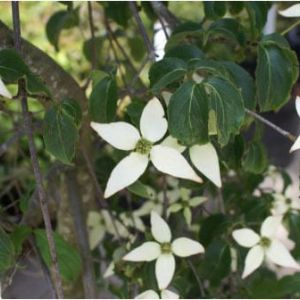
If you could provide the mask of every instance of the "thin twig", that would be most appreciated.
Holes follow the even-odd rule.
[[[63,298],[63,293],[62,282],[59,271],[57,259],[57,255],[56,248],[54,240],[52,227],[49,212],[46,193],[43,184],[43,179],[38,160],[36,148],[34,141],[33,133],[31,116],[28,107],[27,96],[26,91],[26,87],[24,79],[20,79],[18,84],[19,86],[19,94],[21,99],[21,103],[24,122],[24,127],[26,131],[28,138],[29,150],[31,158],[31,161],[35,178],[40,202],[41,209],[45,226],[48,243],[49,245],[51,261],[51,272],[56,292],[58,298]],[[21,33],[20,28],[19,5],[18,1],[12,1],[12,8],[13,20],[14,36],[15,46],[17,51],[21,52]]]
[[[188,257],[187,262],[190,268],[193,273],[199,288],[199,292],[200,292],[202,298],[205,298],[205,292],[204,287],[200,278],[194,265]]]
[[[169,38],[169,34],[168,34],[166,26],[163,19],[160,15],[157,15],[158,19],[160,23],[165,36],[168,41]]]
[[[95,29],[93,20],[92,7],[92,3],[89,1],[87,2],[88,6],[88,15],[90,30],[91,34],[92,50],[92,69],[95,70],[97,66],[97,57],[95,37]]]
[[[283,31],[279,34],[283,36],[289,32],[294,28],[300,24],[300,19],[298,20],[292,24],[287,28],[283,30]]]
[[[280,134],[284,136],[289,139],[289,140],[294,142],[296,139],[296,137],[289,132],[285,130],[274,124],[260,115],[255,112],[251,111],[247,109],[245,109],[246,112],[253,117],[263,123],[276,131]]]
[[[150,40],[147,34],[147,32],[143,23],[140,17],[137,7],[136,2],[130,1],[129,4],[130,9],[136,22],[143,39],[147,49],[149,56],[149,57],[153,62],[155,59],[155,51],[153,45]]]

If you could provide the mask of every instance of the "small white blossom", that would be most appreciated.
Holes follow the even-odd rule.
[[[232,234],[236,242],[242,246],[247,248],[251,248],[248,253],[245,260],[245,265],[243,273],[242,278],[245,278],[261,266],[264,260],[267,259],[276,264],[283,267],[288,267],[300,270],[299,264],[295,260],[291,255],[287,248],[278,237],[277,233],[281,225],[282,217],[278,216],[270,216],[262,223],[259,235],[251,229],[247,228],[242,229],[234,230]]]
[[[284,10],[282,10],[278,11],[279,14],[284,17],[300,17],[300,4],[295,4],[291,6]]]
[[[125,227],[132,227],[142,232],[146,231],[145,230],[145,226],[138,213],[136,212],[138,211],[133,211],[132,213],[130,212],[124,212],[120,214],[120,218]]]
[[[300,149],[300,136],[298,136],[296,140],[292,146],[290,150],[290,152],[292,152],[296,150]],[[296,111],[299,117],[300,117],[300,97],[298,96],[297,95],[295,102]],[[300,7],[300,4],[299,5]]]
[[[295,212],[300,210],[300,199],[296,198],[291,198],[284,196],[286,195],[278,194],[274,194],[273,196],[274,200],[272,204],[272,206],[271,211],[272,215],[284,215],[289,212]]]
[[[92,250],[96,248],[98,244],[102,241],[106,233],[108,233],[116,237],[117,235],[116,229],[121,237],[126,238],[132,241],[133,237],[122,223],[115,218],[109,214],[108,210],[101,210],[100,212],[94,211],[89,211],[87,219],[87,225],[89,237],[89,241],[90,249]],[[114,221],[111,219],[114,218]]]
[[[153,290],[147,290],[140,294],[135,297],[135,299],[179,299],[179,295],[169,290],[165,289],[161,291],[160,295],[160,297],[158,293]]]
[[[153,236],[156,241],[149,241],[136,248],[123,257],[124,260],[136,262],[156,260],[155,269],[155,273],[159,289],[163,289],[167,288],[171,281],[175,272],[175,260],[174,255],[185,257],[205,252],[203,246],[198,242],[184,237],[178,238],[171,242],[171,238],[172,238],[170,229],[168,225],[154,210],[151,214],[151,231]]]
[[[129,155],[122,159],[113,170],[109,178],[104,195],[106,199],[119,191],[135,182],[145,171],[150,160],[159,171],[169,175],[198,182],[202,182],[201,178],[197,175],[181,153],[172,148],[161,145],[156,143],[163,138],[167,130],[168,125],[164,113],[163,107],[157,98],[153,98],[146,105],[142,113],[140,121],[140,126],[141,136],[137,129],[131,124],[124,122],[116,122],[103,124],[92,122],[91,127],[106,141],[116,148],[121,150],[132,151]]]
[[[207,198],[198,196],[199,197],[194,197],[192,198],[190,197],[191,191],[183,188],[179,190],[181,191],[181,197],[182,201],[179,201],[170,205],[170,206],[167,211],[167,214],[174,213],[178,212],[182,210],[183,212],[184,217],[188,225],[191,226],[192,220],[192,208],[196,207],[207,201]]]
[[[11,100],[12,96],[11,94],[8,90],[1,79],[0,80],[0,96],[5,96],[3,97],[10,98]]]
[[[195,145],[189,148],[189,155],[192,162],[195,167],[204,175],[218,187],[222,186],[220,173],[220,169],[218,157],[217,153],[214,147],[211,143],[208,143],[203,145]],[[179,152],[183,152],[186,148],[185,146],[179,144],[177,140],[173,136],[168,136],[161,144],[166,146],[171,147],[179,151]]]

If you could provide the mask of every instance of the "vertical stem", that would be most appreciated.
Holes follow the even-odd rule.
[[[18,93],[21,99],[22,113],[24,121],[24,128],[28,137],[29,150],[34,174],[36,182],[38,194],[39,199],[42,213],[45,226],[46,234],[49,246],[51,259],[51,273],[55,288],[56,292],[58,298],[63,298],[63,292],[62,283],[59,271],[57,259],[57,254],[54,240],[53,233],[49,211],[47,202],[47,198],[45,190],[43,184],[43,179],[38,160],[36,148],[34,142],[31,116],[28,107],[26,87],[25,79],[20,79],[18,85],[19,85],[19,89]],[[13,24],[14,30],[14,38],[15,46],[17,51],[21,52],[21,35],[20,26],[19,5],[18,1],[13,1],[12,4]]]
[[[97,58],[95,36],[95,29],[93,20],[92,7],[92,3],[89,1],[87,2],[88,6],[88,14],[90,30],[91,34],[92,48],[92,69],[95,70],[97,66]]]

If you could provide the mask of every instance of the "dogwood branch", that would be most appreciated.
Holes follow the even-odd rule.
[[[154,61],[155,59],[155,53],[154,48],[148,36],[144,25],[139,15],[137,7],[136,2],[130,1],[129,4],[130,9],[137,24],[140,32],[145,43],[147,50],[148,50],[149,58]]]
[[[284,136],[289,139],[289,140],[294,142],[296,139],[296,137],[289,132],[281,128],[268,120],[255,112],[251,111],[247,109],[244,110],[250,115],[264,124],[268,126],[279,133],[280,134]]]
[[[63,298],[63,292],[62,283],[58,267],[57,254],[54,240],[52,227],[49,212],[47,201],[47,196],[43,184],[43,178],[38,161],[36,148],[34,142],[31,117],[28,106],[25,81],[22,79],[18,82],[19,88],[19,93],[21,101],[22,111],[24,122],[24,127],[28,138],[29,150],[31,158],[31,161],[35,178],[42,212],[48,242],[50,251],[51,263],[51,269],[52,279],[54,282],[56,293],[58,298]],[[21,52],[21,33],[20,24],[19,9],[19,5],[18,1],[13,1],[12,4],[13,26],[14,30],[14,37],[15,47],[17,51]]]

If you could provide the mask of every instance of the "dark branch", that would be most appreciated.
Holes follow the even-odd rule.
[[[56,248],[54,240],[52,227],[49,212],[47,201],[47,196],[43,184],[43,179],[38,160],[36,148],[34,142],[31,116],[28,107],[26,87],[24,79],[20,79],[18,84],[19,88],[18,95],[19,93],[20,97],[24,122],[24,126],[28,139],[29,148],[33,170],[36,182],[39,198],[42,213],[45,226],[46,234],[49,246],[51,259],[51,272],[56,292],[58,298],[63,298],[63,293],[61,277],[60,277],[57,259],[57,255]],[[17,52],[18,50],[21,54],[21,33],[20,28],[19,5],[18,1],[12,1],[12,9],[14,29],[14,41]]]

